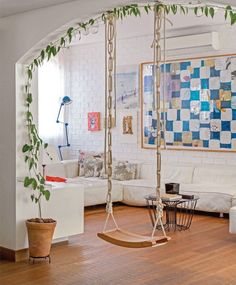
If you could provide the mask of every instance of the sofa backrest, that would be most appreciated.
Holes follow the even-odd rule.
[[[192,180],[194,168],[193,166],[188,166],[174,165],[164,164],[162,165],[161,174],[161,181],[164,183],[169,183],[173,182],[180,183],[184,183],[188,184],[192,183]],[[140,179],[147,179],[153,181],[156,179],[156,172],[155,163],[151,164],[142,164],[141,167],[140,175]]]
[[[221,165],[223,166],[217,165],[207,165],[203,166],[195,167],[193,178],[193,183],[196,184],[214,184],[218,185],[231,184],[235,184],[236,186],[236,166],[229,166]]]
[[[164,183],[170,183],[172,182],[189,184],[192,183],[192,179],[194,170],[194,167],[192,166],[171,165],[169,165],[163,164],[162,167],[161,177],[162,177],[161,181]]]
[[[47,164],[45,167],[45,173],[48,177],[49,176],[66,177],[66,174],[64,165],[60,162],[56,163]]]
[[[61,162],[64,166],[65,172],[67,178],[74,178],[78,176],[79,176],[79,164],[77,159],[73,160],[65,160]]]

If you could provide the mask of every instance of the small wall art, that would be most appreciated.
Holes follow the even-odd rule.
[[[124,116],[123,119],[123,134],[131,134],[132,136],[133,132],[132,121],[133,117],[131,116]]]
[[[89,112],[88,115],[88,130],[91,131],[100,131],[100,112]]]
[[[130,65],[126,66],[118,66],[117,68],[116,81],[116,105],[118,109],[137,109],[139,105],[139,90],[138,79],[139,81],[138,72],[138,66],[134,65]]]
[[[119,136],[120,143],[129,144],[133,144],[136,146],[138,143],[138,111],[136,110],[123,110],[117,113],[117,128],[114,130],[114,134]]]

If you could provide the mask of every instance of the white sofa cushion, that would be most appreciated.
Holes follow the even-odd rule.
[[[89,206],[101,204],[106,203],[107,191],[107,180],[100,179],[95,177],[87,177],[89,178],[81,177],[77,177],[73,178],[69,178],[67,182],[80,185],[83,185],[84,191],[84,206]],[[117,181],[113,181],[112,194],[112,200],[115,202],[122,201],[123,197],[123,186]]]
[[[210,165],[204,165],[206,166],[197,167],[195,168],[193,178],[193,183],[196,184],[210,184],[219,185],[232,184],[236,185],[236,166],[231,166],[231,167],[223,165],[222,166]]]
[[[180,193],[190,195],[196,195],[200,198],[197,203],[196,209],[202,211],[213,212],[228,213],[232,205],[236,205],[236,185],[229,185],[225,184],[225,185],[208,184],[202,185],[204,184],[180,184]]]

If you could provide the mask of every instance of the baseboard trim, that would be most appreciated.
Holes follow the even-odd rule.
[[[0,259],[5,260],[7,260],[13,262],[17,262],[28,259],[28,249],[17,250],[17,251],[10,249],[2,247],[0,247]]]
[[[27,260],[29,257],[28,248],[19,250],[14,250],[3,247],[0,246],[0,260],[5,260],[13,262],[17,262]],[[68,244],[68,239],[58,239],[53,241],[52,248],[56,246]]]

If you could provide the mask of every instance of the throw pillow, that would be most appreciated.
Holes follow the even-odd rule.
[[[93,158],[95,154],[94,152],[88,152],[80,150],[79,151],[78,163],[79,165],[79,176],[83,176],[85,175],[84,164],[85,160],[90,159],[88,158]]]
[[[87,177],[99,177],[102,169],[103,167],[103,160],[101,158],[97,157],[91,157],[93,158],[89,158],[84,161],[84,176]]]
[[[137,168],[137,164],[131,163],[130,163],[127,161],[118,161],[114,163],[113,172],[112,178],[115,180],[119,180],[121,181],[134,179],[136,178]]]
[[[105,173],[105,170],[104,165],[100,173],[100,178],[103,179],[107,179],[108,177],[107,173]]]

